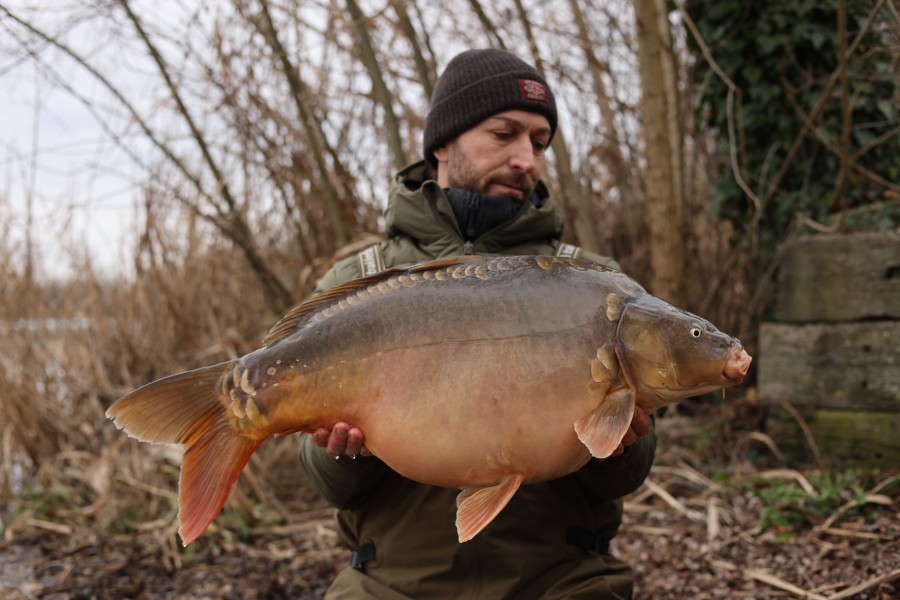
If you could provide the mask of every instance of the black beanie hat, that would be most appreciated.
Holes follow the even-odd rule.
[[[432,97],[430,110],[426,118],[424,133],[424,158],[433,167],[438,166],[433,151],[489,117],[505,110],[518,109],[540,113],[549,120],[552,138],[557,126],[557,113],[554,97],[546,82],[533,67],[507,51],[496,49],[481,49],[462,52],[450,61],[438,81]]]

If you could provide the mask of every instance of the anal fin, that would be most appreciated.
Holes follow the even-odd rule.
[[[575,421],[574,425],[578,438],[589,450],[594,458],[606,458],[614,452],[622,440],[632,421],[635,406],[634,393],[629,389],[621,389],[612,393],[607,394],[595,410]]]
[[[523,476],[518,474],[509,476],[495,486],[476,488],[464,488],[457,497],[457,516],[456,523],[458,532],[459,542],[464,542],[470,540],[492,521],[504,508],[520,486],[523,480]]]

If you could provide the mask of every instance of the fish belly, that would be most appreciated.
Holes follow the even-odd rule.
[[[571,336],[559,335],[536,338],[458,341],[398,350],[365,358],[352,367],[357,382],[340,417],[363,430],[368,448],[398,473],[423,483],[452,487],[493,485],[509,474],[522,474],[526,482],[539,481],[561,476],[579,468],[591,457],[577,437],[573,421],[595,409],[599,400],[590,394],[590,350],[573,352]]]

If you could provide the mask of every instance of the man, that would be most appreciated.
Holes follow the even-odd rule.
[[[639,409],[617,455],[604,461],[592,460],[576,473],[551,481],[521,487],[498,517],[471,541],[459,544],[455,527],[456,489],[427,486],[403,478],[365,450],[364,432],[345,422],[301,437],[300,458],[311,481],[338,510],[339,537],[352,550],[351,566],[339,573],[328,593],[328,598],[418,599],[425,598],[629,598],[634,578],[628,566],[610,555],[608,545],[621,521],[621,497],[637,488],[648,474],[656,444],[649,417]],[[581,258],[614,265],[612,261],[560,243],[563,217],[541,180],[547,150],[557,125],[555,100],[547,84],[533,68],[508,52],[491,49],[462,52],[448,64],[436,87],[424,130],[424,161],[405,168],[395,179],[386,213],[389,239],[337,264],[320,280],[318,291],[379,270],[452,255],[580,254]],[[428,452],[428,431],[409,433],[422,438],[422,453]]]

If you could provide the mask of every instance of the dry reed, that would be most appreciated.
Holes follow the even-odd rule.
[[[40,283],[37,276],[17,265],[26,264],[24,246],[0,245],[0,329],[4,342],[0,346],[0,443],[2,454],[0,465],[0,527],[7,538],[28,527],[54,527],[68,531],[116,531],[152,528],[163,534],[174,533],[175,499],[180,452],[176,447],[142,445],[120,433],[104,415],[106,408],[125,392],[167,374],[233,358],[255,349],[276,317],[269,312],[251,272],[228,244],[182,219],[176,230],[165,230],[151,214],[141,233],[132,277],[110,282],[96,273],[87,259],[76,267],[77,276],[63,283]],[[290,440],[264,448],[250,466],[229,506],[247,509],[258,504],[277,505],[275,478],[301,477]],[[316,272],[297,269],[296,294],[302,296]]]

